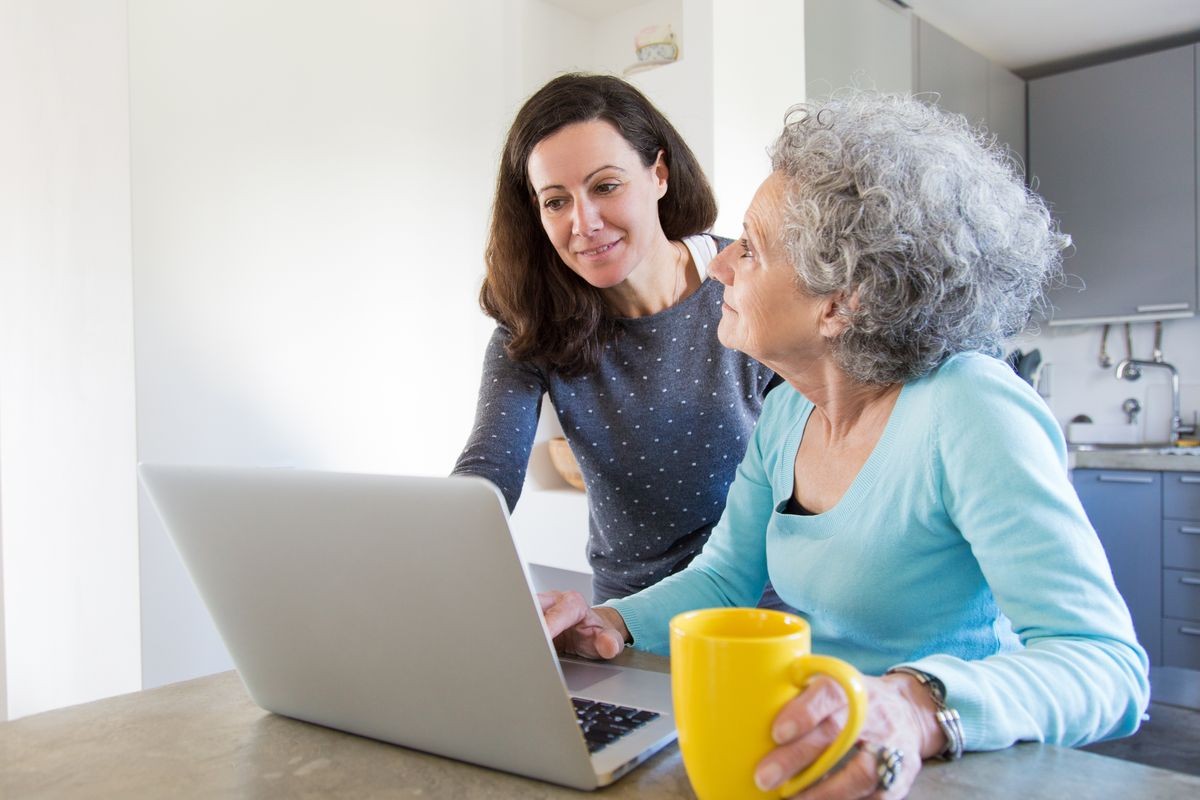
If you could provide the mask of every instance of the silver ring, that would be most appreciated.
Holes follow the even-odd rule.
[[[877,791],[887,792],[893,785],[900,772],[904,757],[901,750],[884,745],[879,745],[874,748],[874,754],[876,759]]]

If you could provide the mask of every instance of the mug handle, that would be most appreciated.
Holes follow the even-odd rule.
[[[788,797],[810,786],[833,767],[854,745],[865,722],[868,704],[868,696],[860,673],[848,663],[834,657],[818,655],[807,655],[798,659],[792,667],[791,676],[793,683],[802,688],[818,675],[825,675],[835,680],[842,688],[848,698],[849,710],[845,726],[833,742],[815,761],[793,778],[778,787],[779,796]]]

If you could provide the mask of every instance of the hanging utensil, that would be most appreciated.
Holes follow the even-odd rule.
[[[1134,359],[1133,352],[1131,330],[1131,324],[1127,322],[1124,325],[1124,334],[1126,349],[1126,359]],[[1123,376],[1127,380],[1133,381],[1138,379],[1142,376],[1140,370],[1135,364],[1127,364]]]
[[[1112,359],[1107,352],[1107,341],[1110,329],[1110,324],[1103,324],[1098,362],[1100,367],[1106,369],[1110,368],[1113,363]]]
[[[1157,363],[1162,363],[1164,359],[1162,348],[1163,322],[1160,320],[1155,322],[1154,346],[1152,354],[1152,360]]]

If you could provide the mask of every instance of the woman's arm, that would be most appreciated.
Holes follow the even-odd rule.
[[[1135,732],[1148,702],[1147,656],[1135,638],[1128,609],[1115,588],[1105,554],[1068,479],[1061,431],[1042,399],[1001,364],[994,362],[955,377],[938,397],[934,454],[942,503],[971,548],[996,599],[1024,648],[973,662],[937,654],[907,665],[939,677],[947,689],[946,703],[960,713],[967,749],[999,749],[1021,740],[1073,745]]]
[[[505,352],[504,346],[508,339],[507,331],[498,326],[493,334],[486,350],[474,425],[471,434],[452,471],[453,475],[473,475],[485,478],[501,489],[511,512],[519,499],[539,418],[542,398],[546,391],[545,377],[533,366],[512,361]]]
[[[764,402],[763,411],[730,487],[725,508],[702,551],[687,568],[634,595],[604,604],[619,611],[636,647],[664,654],[669,650],[668,622],[675,614],[696,608],[726,606],[755,606],[768,580],[766,553],[766,531],[774,505],[770,476],[774,468],[776,451],[783,436],[779,429],[791,419],[783,407],[795,395],[792,391],[789,396],[775,392]]]

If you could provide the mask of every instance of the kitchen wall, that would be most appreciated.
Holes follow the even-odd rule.
[[[134,291],[137,351],[138,455],[144,461],[295,466],[364,472],[447,474],[470,428],[484,343],[491,327],[475,303],[497,154],[506,123],[524,88],[513,82],[523,47],[509,47],[512,18],[525,3],[396,4],[359,0],[334,4],[244,0],[212,0],[197,5],[135,0],[129,3]],[[144,685],[151,686],[229,667],[228,659],[159,520],[142,496],[140,572]]]
[[[25,714],[140,688],[131,273],[127,37],[125,0],[13,0],[0,5],[0,161],[0,461],[0,718]]]
[[[1137,398],[1144,408],[1140,423],[1140,441],[1163,442],[1168,439],[1171,402],[1169,376],[1165,370],[1146,369],[1140,381],[1132,382],[1115,379],[1113,368],[1103,369],[1098,364],[1101,335],[1101,326],[1043,327],[1037,334],[1020,337],[1011,345],[1024,351],[1036,347],[1048,365],[1047,401],[1063,427],[1077,414],[1086,414],[1098,423],[1120,423],[1126,421],[1120,405],[1127,397]],[[1164,320],[1163,347],[1164,359],[1180,371],[1183,415],[1188,422],[1200,406],[1200,319]],[[1153,323],[1141,323],[1132,327],[1133,352],[1137,358],[1150,360],[1154,341]],[[1115,324],[1109,334],[1107,350],[1114,364],[1126,354],[1123,327]],[[1069,258],[1065,269],[1071,270]]]

